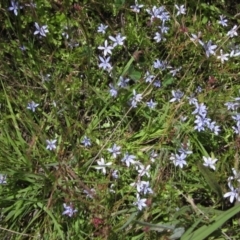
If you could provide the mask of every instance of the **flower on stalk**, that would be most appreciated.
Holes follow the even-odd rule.
[[[196,103],[195,106],[196,107],[194,111],[191,113],[195,115],[197,114],[203,117],[205,117],[207,114],[207,109],[206,105],[202,103],[200,104]]]
[[[150,160],[153,164],[155,161],[155,160],[158,156],[158,155],[153,149],[150,153]]]
[[[99,68],[103,68],[104,70],[108,70],[112,68],[111,64],[109,63],[110,59],[110,57],[107,57],[106,59],[100,56],[99,57],[99,58],[101,62],[99,65]]]
[[[197,42],[201,44],[202,45],[203,44],[201,40],[200,41],[201,36],[201,32],[198,32],[198,35],[192,33],[191,36],[193,37],[189,39],[195,43],[196,42]]]
[[[147,82],[151,83],[155,76],[150,74],[148,70],[145,74],[144,78],[146,83],[149,83]]]
[[[65,30],[67,31],[62,32],[62,36],[66,39],[69,39],[69,33],[68,35],[69,27],[67,26],[65,26],[64,29]]]
[[[234,176],[230,176],[228,179],[229,184],[231,184],[232,179],[233,180],[238,180],[236,181],[240,183],[240,172],[239,172],[234,168],[232,168],[232,171]]]
[[[180,121],[183,122],[184,122],[189,118],[187,116],[181,115],[180,117]]]
[[[114,170],[112,173],[112,177],[115,179],[118,179],[119,177],[119,171],[118,170]]]
[[[117,192],[113,189],[115,186],[114,184],[111,184],[109,190],[109,192],[113,193]]]
[[[227,18],[226,20],[224,15],[220,15],[220,21],[219,19],[218,23],[223,26],[228,26],[227,22],[228,22]]]
[[[223,105],[227,106],[228,111],[229,110],[233,110],[233,111],[237,110],[237,109],[240,105],[239,103],[235,102],[236,103],[232,102],[228,102]]]
[[[215,163],[219,160],[217,159],[212,159],[211,157],[207,157],[203,156],[204,163],[202,164],[205,166],[214,169],[212,170],[216,170]]]
[[[138,169],[139,176],[142,176],[147,175],[145,176],[150,177],[149,171],[151,166],[149,165],[148,164],[145,168],[145,166],[141,164],[139,164],[139,168],[141,169]]]
[[[154,38],[153,39],[158,43],[162,41],[165,41],[167,39],[163,37],[163,33],[156,32]]]
[[[112,165],[112,162],[105,163],[105,161],[102,157],[101,159],[97,161],[97,164],[100,166],[96,167],[95,168],[95,169],[100,170],[101,170],[104,175],[106,175],[106,167]]]
[[[142,100],[142,94],[136,94],[135,88],[133,91],[133,96],[131,100],[131,106],[134,108],[138,105],[136,104]]]
[[[137,194],[137,201],[133,203],[133,204],[137,206],[140,211],[147,206],[146,201],[148,200],[144,198],[142,199],[141,199],[139,194]]]
[[[86,136],[84,136],[83,140],[80,142],[86,147],[90,146],[89,147],[91,146],[91,142],[89,138]]]
[[[181,169],[182,167],[183,169],[184,165],[187,165],[187,163],[185,159],[186,159],[187,155],[184,153],[180,153],[182,154],[171,154],[171,155],[170,159],[177,168],[178,165]]]
[[[139,0],[135,0],[135,5],[130,6],[130,8],[131,8],[133,12],[139,13],[141,8],[145,5],[141,5],[141,3],[139,6],[138,1]]]
[[[104,56],[108,55],[107,54],[111,55],[112,53],[112,51],[110,51],[114,48],[110,45],[108,45],[108,41],[106,40],[105,39],[104,46],[100,46],[97,48],[104,51]]]
[[[193,122],[197,124],[195,125],[194,129],[198,130],[198,132],[205,130],[205,127],[209,125],[210,121],[210,119],[203,116],[197,115],[196,116],[196,120]]]
[[[231,51],[229,55],[231,57],[235,57],[240,56],[240,51],[238,49],[235,49],[231,50]]]
[[[111,153],[113,158],[116,158],[117,156],[117,155],[121,154],[121,150],[120,152],[121,147],[116,145],[115,143],[112,148],[108,148],[107,150]]]
[[[240,134],[240,124],[236,126],[233,126],[232,128],[236,134]]]
[[[64,210],[62,214],[63,215],[69,215],[67,216],[72,217],[75,212],[77,212],[77,210],[72,208],[74,207],[70,204],[70,206],[67,206],[65,203],[63,204]]]
[[[162,6],[158,8],[155,6],[153,6],[152,9],[146,9],[147,13],[151,15],[151,22],[153,22],[153,20],[157,18],[161,20],[161,21],[165,23],[165,22],[169,20],[170,18],[169,12],[166,11],[164,6]]]
[[[237,125],[240,126],[240,114],[236,114],[232,116],[232,119],[234,119]]]
[[[223,54],[222,48],[220,51],[220,56],[217,56],[217,59],[220,59],[222,64],[225,62],[223,61],[228,61],[229,57],[228,59],[229,54]]]
[[[153,194],[153,190],[151,189],[149,181],[142,181],[142,185],[140,193],[141,191],[141,193],[146,195],[147,194]]]
[[[117,86],[121,87],[122,88],[126,88],[128,86],[128,82],[131,80],[129,78],[125,78],[121,76],[119,78],[119,83],[118,81]]]
[[[210,40],[206,43],[204,43],[201,41],[198,42],[204,47],[205,51],[207,57],[209,58],[210,55],[214,55],[216,54],[214,50],[217,48],[217,45],[212,45],[212,41]]]
[[[20,4],[16,1],[14,0],[11,0],[11,5],[8,9],[9,11],[13,11],[15,16],[19,15],[18,14],[18,10],[23,8],[23,7],[18,5]]]
[[[230,202],[233,203],[234,199],[238,199],[239,202],[239,199],[240,201],[239,196],[238,190],[233,187],[229,181],[228,184],[228,185],[231,191],[224,194],[224,198],[228,198],[228,197],[230,198]]]
[[[23,45],[19,47],[21,51],[26,51],[28,49]]]
[[[88,190],[86,189],[83,190],[83,191],[86,195],[88,197],[92,199],[93,199],[95,194],[96,194],[96,190],[93,188],[92,188]]]
[[[97,32],[105,34],[106,32],[106,28],[107,30],[108,26],[103,24],[100,24],[98,27],[98,28]]]
[[[136,156],[132,155],[129,155],[127,151],[126,155],[125,153],[124,156],[121,161],[125,163],[128,168],[131,164],[135,164],[136,160],[135,162]]]
[[[170,28],[165,25],[165,23],[162,23],[162,25],[158,27],[160,30],[162,34],[167,34]]]
[[[175,76],[181,69],[181,67],[178,68],[174,69],[173,69],[169,71],[172,75],[173,76]]]
[[[169,66],[167,61],[162,61],[158,59],[156,59],[153,64],[153,66],[155,69],[159,69],[163,71],[164,70],[168,68],[171,68],[171,66]],[[153,77],[155,77],[154,75]]]
[[[181,146],[179,150],[178,151],[181,155],[182,153],[186,155],[189,155],[193,153],[190,149],[189,151],[190,143],[189,141],[187,144],[181,144]]]
[[[174,91],[176,90],[172,90],[172,94],[173,98],[169,101],[171,102],[175,102],[176,101],[180,102],[180,101],[184,94],[182,91],[178,90]]]
[[[110,83],[109,85],[110,89],[109,91],[111,96],[113,97],[117,97],[118,92],[117,89],[113,86],[114,85]]]
[[[197,86],[196,91],[195,89],[195,93],[201,93],[203,91],[201,86]]]
[[[134,182],[129,185],[135,187],[136,187],[138,193],[140,193],[145,194],[145,195],[149,193],[149,194],[153,194],[153,190],[151,189],[149,185],[150,185],[149,181],[143,181],[139,180],[136,182]]]
[[[155,87],[160,88],[161,86],[161,84],[160,80],[155,80],[153,84]]]
[[[227,36],[229,36],[231,38],[235,37],[233,36],[238,36],[237,29],[238,28],[237,25],[233,25],[235,26],[229,31],[228,30]]]
[[[27,109],[32,110],[30,111],[35,112],[36,108],[40,105],[38,104],[33,101],[29,103],[28,104]]]
[[[194,95],[189,96],[191,97],[187,97],[188,100],[190,105],[197,105],[198,104],[198,100],[194,97]]]
[[[154,103],[152,99],[148,102],[146,102],[147,106],[151,109],[154,109],[156,107],[157,103],[155,101]]]
[[[53,140],[46,140],[47,145],[46,149],[52,150],[56,149],[56,144],[57,140],[55,139]]]
[[[46,37],[46,33],[48,33],[49,32],[47,28],[49,27],[46,25],[40,26],[37,22],[33,23],[35,24],[36,29],[34,33],[34,35],[37,35],[38,34],[42,37]]]
[[[6,184],[7,183],[6,179],[6,175],[0,174],[0,184]]]
[[[176,15],[176,16],[181,15],[185,15],[186,13],[186,9],[184,5],[178,6],[176,3],[175,6],[178,11]]]
[[[120,32],[115,38],[113,36],[109,36],[109,39],[113,41],[113,47],[115,47],[119,45],[123,45],[124,41],[126,38],[125,36],[121,36]]]
[[[220,126],[216,125],[216,122],[214,121],[207,123],[207,127],[213,132],[214,132],[215,135],[218,135],[220,131]]]

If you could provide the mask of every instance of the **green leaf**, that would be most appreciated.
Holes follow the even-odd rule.
[[[116,232],[117,232],[121,231],[125,228],[132,222],[133,222],[136,217],[138,213],[138,211],[135,212],[131,214],[131,215],[123,226],[116,230]]]
[[[174,84],[175,79],[171,76],[169,75],[165,77],[162,84],[163,87],[166,87],[172,84],[173,82]]]
[[[46,206],[45,207],[42,203],[38,202],[37,205],[37,206],[45,211],[51,218],[58,232],[60,238],[63,240],[65,239],[63,232],[61,229],[61,226],[53,215]]]
[[[130,67],[128,75],[132,80],[137,81],[141,78],[141,72],[138,71],[133,68],[135,67]]]
[[[211,224],[205,225],[201,227],[192,233],[187,232],[182,236],[181,240],[187,240],[191,239],[198,240],[202,240],[209,236],[212,233],[218,229],[227,221],[235,215],[240,212],[240,205],[237,205],[232,208],[219,215]]]
[[[223,198],[223,194],[221,188],[216,179],[215,176],[214,172],[212,172],[206,167],[201,164],[203,163],[198,162],[197,164],[199,169],[201,173],[204,177],[207,183],[212,190],[213,191],[217,194],[219,199],[221,199]]]

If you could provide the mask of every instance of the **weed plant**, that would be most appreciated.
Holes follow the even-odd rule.
[[[143,0],[138,2],[133,0],[84,0],[80,1],[14,0],[9,1],[1,0],[0,5],[0,104],[0,239],[73,239],[180,239],[184,240],[223,239],[240,239],[239,221],[240,181],[239,167],[240,133],[240,72],[239,7],[236,1],[201,1]]]

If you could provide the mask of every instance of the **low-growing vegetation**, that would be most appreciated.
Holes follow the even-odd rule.
[[[0,1],[0,49],[0,147],[0,239],[74,239],[171,239],[192,240],[215,239],[240,239],[239,217],[240,185],[239,155],[240,149],[240,41],[239,37],[240,6],[237,2],[221,0],[211,1],[135,0],[84,0],[80,1],[48,0]]]

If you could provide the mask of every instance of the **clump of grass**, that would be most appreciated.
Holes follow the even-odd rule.
[[[107,1],[103,2],[87,1],[80,3],[69,1],[51,2],[43,0],[35,2],[17,1],[4,2],[1,7],[1,48],[0,59],[2,63],[0,68],[1,84],[0,142],[1,146],[0,199],[1,218],[0,235],[3,239],[80,239],[128,239],[152,239],[164,238],[175,239],[236,238],[239,234],[238,226],[239,198],[239,175],[240,97],[239,68],[238,15],[220,0],[213,4],[198,3],[191,1],[186,5],[166,1],[160,5],[157,1]]]

